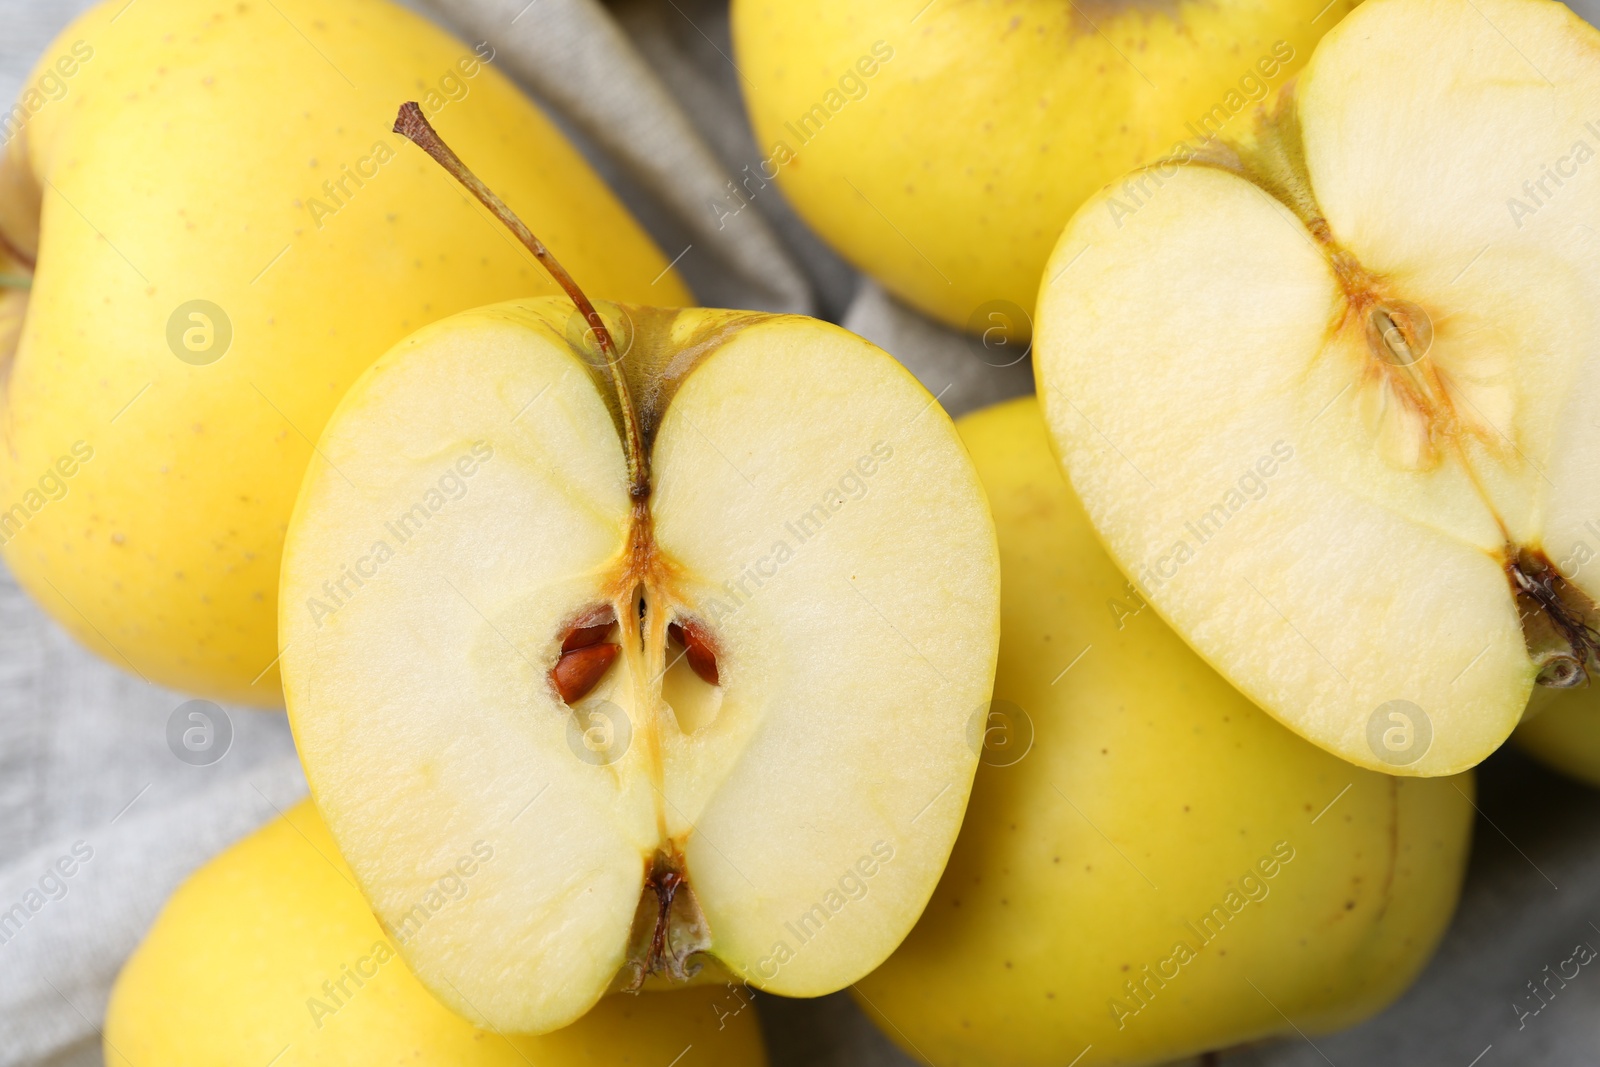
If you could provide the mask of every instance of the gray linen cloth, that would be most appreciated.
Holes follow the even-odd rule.
[[[0,915],[17,903],[44,901],[14,929],[0,926],[0,1067],[100,1064],[99,1028],[111,982],[168,897],[188,872],[304,795],[305,786],[282,713],[188,706],[186,695],[144,685],[80,650],[0,572]],[[572,135],[677,264],[703,304],[812,313],[841,322],[899,357],[953,415],[1032,390],[1029,363],[990,358],[972,342],[904,308],[826,249],[775,193],[721,222],[713,208],[730,177],[760,158],[744,120],[723,0],[430,0],[413,4],[472,41],[490,40],[502,69],[521,82]],[[1600,944],[1600,797],[1506,751],[1482,771],[1478,834],[1464,902],[1438,957],[1414,989],[1381,1017],[1339,1035],[1272,1042],[1221,1057],[1227,1063],[1282,1067],[1317,1064],[1584,1065],[1600,1062],[1600,980],[1581,973],[1536,1015],[1519,1017],[1511,1004],[1580,940]],[[776,1066],[906,1067],[908,1060],[841,994],[811,1002],[760,997],[761,1018]],[[46,43],[86,4],[81,0],[0,0],[0,98],[11,100]],[[211,748],[180,760],[169,737],[196,726],[211,729]],[[1593,21],[1595,0],[1578,10]]]

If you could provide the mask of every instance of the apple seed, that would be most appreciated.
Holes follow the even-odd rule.
[[[613,623],[609,619],[601,623],[577,627],[572,630],[564,640],[561,649],[563,653],[586,648],[599,643],[609,633]]]
[[[672,622],[668,629],[670,637],[684,647],[687,660],[695,674],[710,685],[719,685],[719,672],[716,658],[710,642],[702,629],[693,622]]]
[[[1375,304],[1368,313],[1369,339],[1373,351],[1397,366],[1409,366],[1426,356],[1432,344],[1433,332],[1431,320],[1419,306],[1405,301],[1389,301]]]
[[[550,674],[551,680],[562,700],[570,705],[590,692],[620,653],[620,645],[607,643],[594,645],[563,652]]]

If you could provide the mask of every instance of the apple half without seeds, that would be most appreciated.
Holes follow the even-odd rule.
[[[998,555],[986,499],[950,419],[910,375],[883,351],[832,325],[793,315],[591,304],[536,240],[406,105],[396,128],[441,162],[518,234],[574,299],[529,299],[457,315],[420,331],[389,352],[352,388],[326,427],[286,538],[280,623],[288,712],[316,801],[366,895],[419,979],[456,1012],[496,1030],[537,1034],[568,1025],[609,991],[730,976],[783,995],[818,996],[847,986],[882,962],[915,923],[944,867],[965,810],[998,649]]]
[[[1305,71],[1262,110],[1251,133],[1139,171],[1085,204],[1062,236],[1040,289],[1036,380],[1060,459],[1108,547],[1140,591],[1210,664],[1294,731],[1357,764],[1394,773],[1448,775],[1478,763],[1506,738],[1536,687],[1582,685],[1596,673],[1595,599],[1600,591],[1600,195],[1600,162],[1600,35],[1561,5],[1540,0],[1369,0],[1323,38]]]

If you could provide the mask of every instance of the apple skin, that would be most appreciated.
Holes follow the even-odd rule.
[[[1030,397],[975,413],[957,423],[991,499],[1002,560],[1002,639],[995,693],[1031,717],[1032,745],[1020,759],[990,744],[950,864],[918,926],[887,963],[857,985],[859,1000],[894,1040],[942,1067],[1060,1067],[1091,1047],[1076,1065],[1157,1063],[1283,1033],[1332,1031],[1375,1013],[1403,992],[1432,954],[1458,899],[1473,819],[1471,771],[1452,778],[1401,779],[1354,767],[1299,738],[1246,701],[1131,594],[1055,465],[1036,401]],[[1199,952],[1148,998],[1148,1006],[1117,1021],[1112,1000],[1138,1009],[1123,983],[1145,981],[1143,966],[1167,969],[1179,940]],[[1205,946],[1189,927],[1231,893],[1243,904]]]
[[[692,1046],[679,1067],[764,1067],[766,1059],[749,993],[720,986],[606,999],[576,1025],[541,1037],[507,1036],[479,1030],[438,1003],[409,972],[362,898],[314,807],[306,800],[207,864],[178,889],[115,983],[105,1023],[105,1057],[108,1067],[163,1064],[261,1064],[351,1067],[402,1062],[470,1067],[574,1067],[597,1063],[666,1064]],[[342,982],[348,997],[322,989],[329,982]],[[453,881],[471,895],[471,875]]]
[[[1600,788],[1600,692],[1592,681],[1589,687],[1550,695],[1549,699],[1531,704],[1528,715],[1512,734],[1512,740],[1523,750],[1548,766],[1593,787]]]
[[[1355,5],[1346,0],[1250,0],[1217,4],[1064,4],[1056,0],[990,0],[930,6],[923,0],[863,4],[842,0],[797,5],[779,0],[735,0],[731,9],[735,52],[758,145],[776,169],[778,185],[804,218],[843,256],[914,307],[960,329],[1027,324],[1050,252],[1072,213],[1096,189],[1169,153],[1180,140],[1198,148],[1200,118],[1220,106],[1226,133],[1245,125],[1257,101],[1304,65],[1318,39]],[[747,194],[759,198],[771,167],[742,177]],[[799,120],[820,105],[828,115],[819,132]],[[978,311],[994,300],[1011,304],[994,319]]]
[[[220,700],[279,707],[275,608],[280,548],[299,485],[324,422],[350,383],[387,349],[418,327],[474,305],[558,291],[536,262],[390,127],[400,101],[420,99],[457,147],[530,223],[593,295],[671,305],[692,299],[663,256],[559,131],[474,49],[384,0],[296,0],[244,6],[218,0],[116,0],[82,17],[45,54],[36,76],[82,41],[94,52],[66,82],[66,95],[34,113],[0,163],[0,234],[39,261],[0,413],[0,510],[24,505],[21,530],[6,529],[5,560],[24,588],[95,652],[150,681]],[[219,306],[232,325],[231,347],[213,363],[194,366],[169,345],[169,323],[180,306],[197,298]],[[0,309],[0,341],[15,301]],[[342,180],[348,197],[322,188]]]

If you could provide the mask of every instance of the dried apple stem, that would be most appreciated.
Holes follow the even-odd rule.
[[[614,342],[603,319],[569,273],[510,208],[470,170],[429,124],[416,102],[407,102],[400,107],[393,131],[407,138],[428,154],[469,191],[505,225],[537,259],[573,302],[592,330],[603,355],[607,371],[617,395],[624,425],[631,498],[638,503],[647,500],[650,493],[650,474],[638,418]]]

